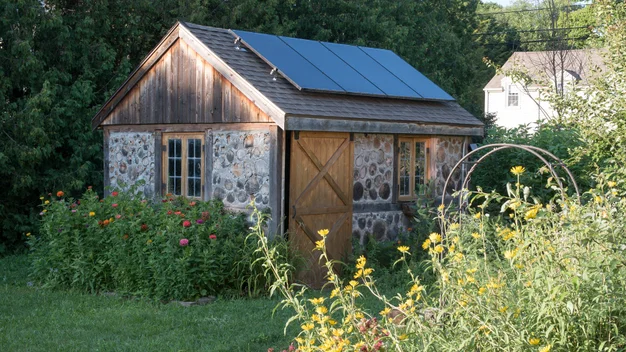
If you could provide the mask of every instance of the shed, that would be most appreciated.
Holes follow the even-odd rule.
[[[91,127],[104,129],[105,186],[118,187],[145,180],[144,193],[151,197],[169,193],[202,199],[219,198],[229,209],[244,210],[253,197],[258,206],[271,212],[270,232],[287,233],[292,244],[315,261],[312,251],[319,237],[317,230],[327,228],[330,255],[337,259],[350,251],[352,237],[362,242],[369,233],[379,239],[393,239],[409,224],[401,206],[423,195],[428,184],[437,197],[444,195],[443,184],[452,167],[464,154],[471,136],[482,136],[483,125],[442,90],[391,51],[208,27],[178,21],[93,118]],[[305,280],[310,283],[321,282],[321,270],[309,270]],[[457,185],[461,175],[453,175]]]

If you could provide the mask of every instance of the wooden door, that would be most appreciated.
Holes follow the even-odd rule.
[[[290,164],[289,231],[291,245],[303,256],[305,264],[298,274],[298,279],[315,288],[320,288],[325,281],[325,272],[319,262],[319,251],[313,251],[316,241],[321,240],[318,230],[329,229],[326,242],[330,259],[343,259],[351,250],[353,171],[353,145],[349,133],[301,132],[292,134]]]

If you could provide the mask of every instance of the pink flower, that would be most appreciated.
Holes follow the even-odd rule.
[[[118,207],[118,204],[117,203],[113,203],[112,206],[114,208]]]
[[[208,237],[212,240],[216,240],[217,238],[218,237],[214,234],[212,234]]]
[[[118,196],[119,193],[116,191],[115,191],[110,194],[114,197]]]
[[[205,220],[200,219],[196,220],[197,225],[198,224],[201,224],[205,222],[203,221]]]
[[[180,246],[184,246],[183,247],[188,245],[189,241],[188,239],[184,238],[179,241]]]
[[[185,222],[184,220],[182,224],[184,228],[185,226],[186,228],[191,226],[191,222],[187,220],[185,220]]]
[[[116,219],[120,219],[122,216],[119,214],[118,213],[115,217]]]
[[[76,213],[78,211],[76,209],[72,209],[71,211],[72,213]]]

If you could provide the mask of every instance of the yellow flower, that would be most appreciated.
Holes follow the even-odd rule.
[[[436,244],[436,243],[441,242],[441,235],[437,233],[431,233],[429,236],[430,241]]]
[[[485,293],[486,289],[485,287],[480,287],[478,290],[478,294],[481,295],[483,295]]]
[[[547,345],[543,347],[538,351],[541,352],[550,352],[551,348],[551,345]]]
[[[30,232],[26,234],[26,237],[28,237],[32,234]]]
[[[533,207],[525,213],[525,218],[526,220],[533,219],[535,218],[537,214],[539,209],[542,208],[542,205],[540,204]]]
[[[476,219],[480,219],[481,217],[481,213],[476,213],[473,217]]]
[[[472,269],[468,269],[467,268],[466,273],[471,274],[472,274],[476,273],[478,269],[476,268],[470,268]]]
[[[308,331],[312,330],[314,328],[314,324],[312,323],[305,323],[307,324],[303,324],[301,327],[303,330]]]
[[[43,196],[38,199],[43,200],[44,200],[44,197]]]
[[[443,212],[443,211],[445,207],[445,206],[444,204],[440,204],[437,209],[438,209],[439,212]]]
[[[148,239],[146,243],[149,244],[151,244],[153,241],[150,239]]]
[[[608,184],[608,186],[612,188],[616,186],[616,182],[612,181],[610,181],[606,184]]]
[[[329,231],[328,229],[321,229],[323,230],[319,230],[318,233],[321,237],[326,237],[328,235]]]
[[[46,205],[50,203],[49,199],[48,201],[47,199],[44,203],[45,205],[46,203]]]
[[[436,245],[434,249],[435,252],[438,253],[442,253],[444,249],[443,246],[439,245]]]
[[[358,284],[358,282],[354,280],[350,280],[352,281],[349,281],[349,283],[353,288],[357,286]]]
[[[454,259],[458,262],[460,262],[464,257],[463,253],[459,252],[458,252],[454,255]]]
[[[423,242],[422,247],[425,250],[429,248],[431,244],[431,240],[429,239],[427,239]]]
[[[320,298],[309,299],[310,302],[315,305],[319,305],[323,303],[325,299],[324,297],[318,297]]]
[[[366,276],[371,274],[374,270],[375,269],[368,268],[364,270],[363,274]]]
[[[402,341],[407,339],[409,337],[405,334],[400,335],[398,338],[400,338],[398,339]]]
[[[44,209],[42,212],[46,213],[47,211],[47,209]]]
[[[510,169],[510,172],[515,175],[518,176],[524,173],[527,170],[522,166],[515,166]]]
[[[499,307],[499,311],[502,313],[504,313],[508,310],[508,306],[504,306],[500,308]]]
[[[331,291],[330,298],[334,298],[336,296],[340,293],[340,290],[337,288],[336,288]]]
[[[332,329],[332,334],[337,337],[339,337],[343,335],[344,334],[344,330],[342,329]]]
[[[326,314],[328,312],[327,308],[323,306],[320,306],[316,308],[316,312],[321,315]]]
[[[531,281],[527,281],[524,285],[526,288],[527,286],[527,288],[532,286],[532,282]]]
[[[332,319],[328,320],[329,325],[333,326],[337,324],[337,321],[336,321]]]
[[[363,269],[365,266],[366,262],[366,258],[362,255],[357,259],[356,268],[359,269]]]
[[[407,246],[400,246],[396,249],[399,251],[404,254],[405,254],[409,253],[409,249],[411,249]]]
[[[391,312],[391,309],[388,307],[384,308],[379,314],[382,316],[385,316]]]
[[[360,269],[354,274],[353,278],[356,279],[360,278],[362,276],[363,272],[364,271]]]
[[[317,250],[322,250],[324,247],[324,240],[320,240],[315,242],[316,245],[314,249]]]
[[[504,252],[504,257],[509,260],[514,258],[516,256],[517,252],[517,250],[508,250]]]
[[[538,345],[540,343],[540,339],[536,338],[530,338],[529,340],[529,344],[533,346]]]
[[[476,239],[482,238],[481,237],[481,235],[479,233],[475,232],[471,234],[472,237]]]
[[[94,213],[93,211],[89,213],[90,218],[91,217],[95,216],[95,211]]]

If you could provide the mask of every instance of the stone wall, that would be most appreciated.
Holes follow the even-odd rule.
[[[393,174],[393,135],[370,134],[366,135],[362,134],[355,134],[354,139],[354,182],[353,195],[354,203],[381,203],[390,202],[392,198]]]
[[[375,134],[354,134],[354,175],[353,202],[357,206],[353,214],[353,235],[361,244],[365,243],[367,236],[371,234],[378,240],[392,240],[396,238],[399,231],[406,227],[406,218],[401,210],[394,210],[380,211],[380,209],[374,210],[375,207],[389,205],[392,209],[393,185],[393,178],[394,172],[393,168],[394,160],[393,135]]]
[[[269,131],[215,131],[213,135],[213,163],[212,180],[213,198],[222,200],[227,208],[242,210],[249,204],[252,196],[256,199],[256,204],[260,209],[267,208],[269,204],[269,158],[270,136]]]
[[[109,156],[109,184],[112,189],[118,188],[123,189],[127,189],[138,181],[143,179],[145,182],[144,186],[139,189],[147,197],[153,197],[155,188],[154,182],[155,170],[155,157],[154,153],[155,147],[155,142],[153,134],[149,132],[111,132],[109,138],[108,150]]]
[[[439,197],[443,195],[443,189],[446,178],[449,176],[452,169],[455,165],[463,156],[463,147],[464,137],[439,137],[437,141],[435,156],[436,175],[435,180],[435,187],[436,195]],[[459,169],[453,174],[447,193],[450,194],[455,190],[459,189],[461,185],[461,170]]]

